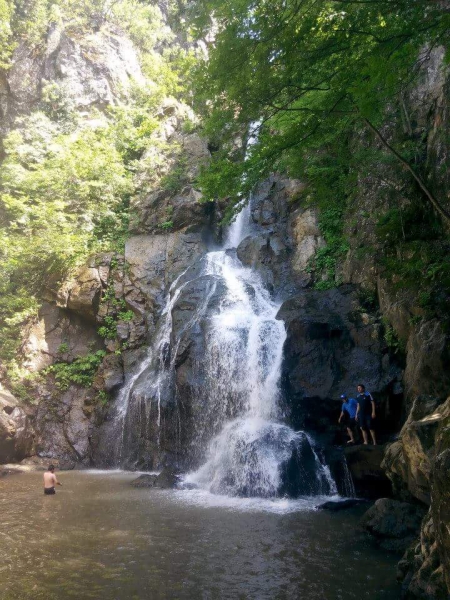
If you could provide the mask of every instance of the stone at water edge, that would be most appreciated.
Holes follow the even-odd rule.
[[[327,510],[332,512],[336,512],[354,507],[369,502],[365,499],[351,498],[339,500],[333,501],[327,501],[315,507],[319,510]]]
[[[143,474],[136,479],[131,482],[131,485],[136,488],[151,488],[155,487],[155,482],[158,476],[155,474]]]
[[[0,478],[6,477],[6,476],[10,475],[14,475],[21,474],[23,471],[19,469],[6,467],[0,467]]]
[[[398,564],[397,573],[397,579],[402,585],[402,598],[406,600],[449,600],[450,594],[444,580],[446,570],[441,563],[438,547],[436,540],[433,520],[430,511],[424,519],[421,526],[420,539],[414,541]]]
[[[171,489],[175,488],[179,482],[180,478],[171,469],[164,469],[159,475],[155,474],[143,474],[131,482],[131,485],[136,488],[148,488]]]
[[[366,512],[362,518],[360,523],[364,530],[371,534],[379,545],[385,550],[395,552],[404,552],[407,547],[416,539],[419,533],[420,527],[426,511],[426,507],[416,504],[412,504],[387,498],[382,498],[377,500],[373,506]]]
[[[172,489],[176,487],[180,479],[179,476],[175,474],[175,472],[169,469],[164,469],[157,477],[155,481],[155,487],[162,489]]]

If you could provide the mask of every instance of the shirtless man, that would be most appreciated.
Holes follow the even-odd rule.
[[[55,494],[55,485],[62,485],[57,479],[54,473],[55,467],[51,464],[46,471],[43,476],[44,480],[44,495],[50,495]]]

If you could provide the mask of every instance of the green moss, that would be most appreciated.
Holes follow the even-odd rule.
[[[336,267],[339,260],[343,258],[349,249],[349,245],[343,234],[343,208],[339,206],[333,206],[323,210],[320,214],[319,221],[319,228],[326,242],[326,246],[318,249],[309,264],[308,270],[315,273],[316,277],[315,289],[329,289],[340,284],[336,277]]]

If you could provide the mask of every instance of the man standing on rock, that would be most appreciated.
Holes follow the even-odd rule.
[[[350,444],[356,443],[355,442],[354,432],[356,431],[356,423],[355,419],[358,405],[356,400],[353,398],[348,398],[347,394],[342,394],[341,398],[343,402],[340,415],[338,421],[339,424],[343,421],[347,429],[348,434],[350,438],[347,443]]]
[[[358,395],[357,398],[357,405],[356,418],[362,433],[365,446],[368,444],[368,430],[370,433],[373,445],[376,445],[376,438],[373,426],[373,421],[376,417],[375,408],[375,402],[371,394],[365,391],[365,387],[362,383],[357,386]]]
[[[55,489],[55,485],[63,486],[57,479],[54,473],[55,467],[51,464],[46,471],[43,476],[44,480],[44,495],[52,495],[56,493]]]

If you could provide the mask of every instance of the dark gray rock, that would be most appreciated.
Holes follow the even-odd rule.
[[[430,505],[432,467],[436,451],[436,435],[448,418],[448,409],[438,398],[427,396],[419,396],[415,400],[409,415],[399,435],[399,439],[388,447],[382,466],[391,480],[397,497],[407,500],[413,498]]]
[[[157,479],[158,476],[155,474],[143,474],[136,479],[131,482],[131,485],[136,488],[151,488],[155,487],[155,483]]]
[[[357,384],[362,381],[379,402],[379,418],[385,428],[393,410],[393,403],[387,404],[388,391],[400,375],[400,369],[390,361],[379,321],[364,311],[360,303],[358,293],[352,285],[325,291],[307,290],[283,303],[277,316],[286,322],[287,336],[284,348],[283,383],[292,421],[297,428],[330,434],[330,423],[335,426],[340,410],[338,399],[341,393],[356,393]]]
[[[422,523],[419,539],[415,540],[405,553],[397,568],[397,578],[401,583],[401,597],[405,600],[449,600],[449,590],[444,579],[447,574],[445,566],[441,562],[435,528],[430,511],[425,517]]]
[[[383,458],[385,449],[383,446],[361,445],[344,448],[344,451],[347,462],[354,484],[356,492],[358,495],[368,498],[378,498],[392,495],[391,484],[384,471],[381,465]]]
[[[111,354],[107,354],[104,358],[94,380],[94,387],[99,390],[104,390],[110,393],[120,387],[124,380],[123,363],[121,355]]]
[[[387,498],[382,498],[377,500],[373,506],[368,510],[362,518],[360,523],[363,528],[374,537],[378,544],[385,550],[396,552],[403,552],[413,541],[418,535],[421,523],[426,511],[424,506],[416,504],[411,504]]]
[[[242,263],[247,266],[257,270],[268,289],[278,294],[286,279],[288,279],[290,270],[289,266],[288,257],[289,250],[279,234],[272,233],[260,234],[246,237],[237,248],[237,256]]]
[[[311,282],[311,276],[307,269],[308,264],[318,248],[324,244],[318,226],[318,215],[315,209],[304,207],[298,204],[300,197],[306,186],[300,181],[272,175],[258,185],[250,198],[252,233],[242,241],[237,250],[238,257],[244,265],[251,267],[259,273],[266,286],[279,298],[286,298],[302,289]]]
[[[367,502],[367,500],[354,498],[349,498],[341,500],[333,501],[328,501],[321,504],[316,507],[317,509],[322,510],[326,510],[332,512],[337,512],[358,506]]]
[[[34,453],[35,433],[30,419],[20,401],[15,398],[10,392],[0,386],[0,463],[17,462]]]
[[[162,489],[172,489],[176,487],[180,479],[178,475],[174,471],[170,469],[164,469],[155,479],[154,487]]]

